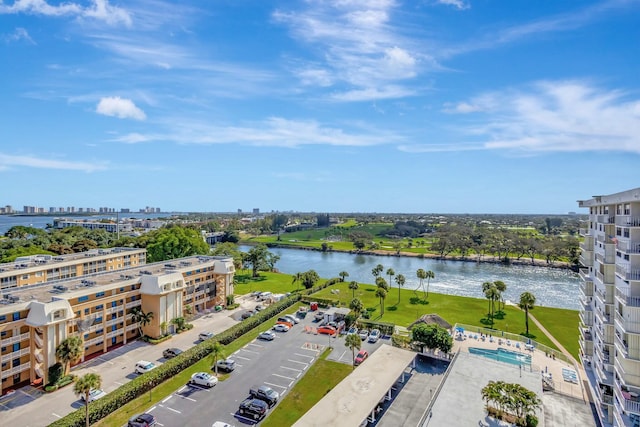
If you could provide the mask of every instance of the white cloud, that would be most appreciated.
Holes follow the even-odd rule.
[[[78,162],[40,158],[29,156],[17,156],[0,153],[0,170],[8,170],[14,167],[27,167],[43,169],[70,170],[89,172],[101,171],[107,169],[105,164],[96,163]]]
[[[466,2],[462,0],[436,0],[437,3],[445,5],[452,6],[458,9],[458,10],[462,10],[469,9],[470,5]]]
[[[403,137],[384,131],[378,131],[368,126],[365,131],[361,125],[352,126],[352,131],[334,127],[324,126],[314,120],[291,120],[279,117],[271,117],[263,121],[237,126],[212,125],[187,118],[172,118],[162,122],[171,123],[172,127],[165,132],[159,132],[152,134],[133,133],[112,139],[112,141],[127,143],[162,141],[168,141],[183,144],[241,144],[261,146],[294,148],[307,145],[354,146],[366,146],[388,144],[400,141]]]
[[[481,124],[470,125],[465,128],[466,133],[484,141],[481,145],[486,149],[531,152],[554,152],[609,151],[630,152],[640,154],[640,99],[634,99],[622,91],[606,90],[578,81],[568,81],[550,82],[538,82],[527,90],[510,90],[486,94],[478,98],[485,100],[481,115]],[[475,105],[473,100],[466,104],[471,106]]]
[[[36,44],[34,40],[30,36],[26,29],[19,27],[17,27],[14,32],[3,36],[4,41],[8,43],[15,42],[22,40],[28,41],[32,44]]]
[[[433,65],[433,59],[424,53],[424,49],[418,42],[400,34],[406,33],[406,28],[393,26],[392,20],[397,4],[393,1],[342,0],[333,2],[307,2],[308,9],[297,11],[277,11],[272,15],[276,21],[288,26],[294,38],[309,45],[309,52],[317,52],[317,57],[313,65],[298,67],[294,71],[303,84],[310,85],[314,81],[309,79],[309,74],[298,70],[322,70],[323,79],[315,81],[322,87],[332,86],[331,100],[354,101],[374,99],[377,93],[381,95],[380,99],[387,99],[392,94],[398,97],[415,94],[417,90],[406,88],[394,91],[377,91],[380,86],[400,86],[402,82],[416,77],[420,68]],[[352,96],[359,93],[369,95],[365,96]],[[336,95],[336,90],[345,93]]]
[[[84,19],[89,18],[104,22],[110,25],[125,24],[123,25],[130,26],[132,22],[131,17],[127,11],[119,7],[113,6],[106,0],[92,0],[90,6],[84,7],[76,3],[70,2],[66,2],[55,5],[50,4],[45,0],[15,0],[12,5],[0,3],[0,14],[26,14],[50,16],[69,16]]]
[[[131,118],[137,120],[145,120],[146,116],[144,112],[134,104],[131,100],[118,97],[105,97],[100,100],[96,108],[96,112],[99,114],[121,118]]]

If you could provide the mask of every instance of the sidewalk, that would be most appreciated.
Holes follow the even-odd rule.
[[[91,359],[74,367],[71,372],[79,376],[89,373],[98,373],[102,378],[102,389],[108,393],[137,377],[134,371],[134,365],[139,360],[147,360],[160,365],[165,361],[162,355],[162,351],[173,346],[185,350],[199,343],[198,333],[208,331],[218,334],[239,322],[235,319],[242,311],[252,308],[257,304],[253,297],[243,296],[235,299],[241,305],[233,311],[225,310],[202,315],[190,321],[194,325],[192,329],[173,336],[171,339],[156,345],[149,344],[140,340],[136,340],[114,350]],[[13,396],[0,400],[0,414],[4,425],[19,425],[25,427],[41,427],[49,424],[77,409],[85,406],[73,392],[73,386],[71,385],[52,393],[43,393],[31,387],[25,387],[16,391]]]

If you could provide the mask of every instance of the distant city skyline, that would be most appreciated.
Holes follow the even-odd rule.
[[[476,0],[372,1],[367,0],[204,2],[73,0],[63,2],[12,0],[0,2],[0,76],[2,80],[0,174],[4,203],[21,206],[133,206],[140,200],[169,212],[234,212],[260,206],[260,211],[491,214],[581,214],[576,201],[639,186],[637,172],[640,149],[640,1],[625,0],[587,0],[580,2],[535,2],[520,0],[499,3]]]

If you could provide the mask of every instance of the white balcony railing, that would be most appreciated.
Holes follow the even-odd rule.
[[[625,280],[640,281],[640,268],[632,268],[629,263],[624,263],[618,262],[616,265],[616,273],[621,276]]]
[[[10,337],[2,340],[1,343],[2,347],[3,347],[26,340],[28,340],[30,335],[27,331],[27,333],[25,333]]]
[[[126,308],[128,309],[139,306],[143,303],[142,302],[141,300],[135,300],[137,301],[133,301],[126,304]]]
[[[619,401],[623,407],[625,411],[633,413],[640,414],[640,401],[637,393],[635,393],[624,391],[617,387],[614,387],[615,394],[616,394]]]
[[[628,307],[640,307],[640,296],[628,296],[629,290],[625,289],[616,288],[616,298],[622,302],[622,303]]]
[[[640,227],[640,217],[627,215],[623,215],[625,216],[616,216],[615,221],[616,225],[624,227]]]
[[[30,362],[26,362],[10,369],[2,371],[2,379],[8,378],[14,375],[22,372],[31,368],[31,364]]]

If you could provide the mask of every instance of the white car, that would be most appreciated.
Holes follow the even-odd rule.
[[[290,320],[292,324],[297,324],[299,323],[299,319],[298,319],[293,315],[289,314],[285,314],[287,315],[282,316]]]
[[[92,402],[105,396],[106,396],[107,393],[100,389],[91,389],[89,393],[88,400],[88,402]],[[86,396],[84,394],[81,396],[82,400],[85,400]]]
[[[371,343],[375,343],[379,340],[380,336],[381,335],[379,330],[377,329],[373,329],[369,335],[368,338],[368,342]]]
[[[211,426],[214,427],[235,427],[231,425],[221,421],[217,421]]]
[[[200,333],[199,334],[199,339],[202,341],[206,340],[213,337],[214,335],[214,333],[212,332],[202,332]]]
[[[276,324],[273,328],[274,331],[279,332],[288,332],[290,328],[285,324]]]
[[[208,373],[204,372],[197,372],[192,375],[189,383],[192,384],[199,385],[207,387],[212,387],[216,385],[218,381],[217,377]]]
[[[151,362],[143,360],[136,362],[135,369],[135,371],[140,374],[142,374],[150,371],[156,368],[155,364]]]
[[[270,341],[275,339],[275,333],[272,331],[265,331],[261,333],[260,333],[257,338],[263,340],[265,340]]]

